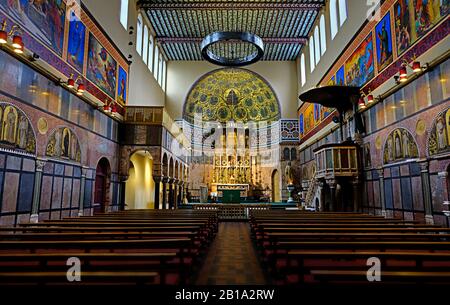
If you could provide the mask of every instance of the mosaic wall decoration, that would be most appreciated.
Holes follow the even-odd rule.
[[[80,20],[78,16],[76,16],[74,11],[71,11],[70,15],[68,41],[67,62],[77,69],[78,71],[82,73],[83,69],[85,50],[85,46],[86,28]]]
[[[384,150],[384,163],[387,164],[404,160],[418,157],[418,148],[416,143],[413,137],[409,131],[405,129],[401,128],[397,128],[390,133],[385,143]]]
[[[113,98],[115,97],[116,89],[116,82],[117,62],[108,52],[98,41],[93,35],[94,34],[90,33],[89,38],[88,55],[87,78],[95,84]]]
[[[391,31],[391,22],[390,13],[388,12],[384,18],[379,22],[375,28],[377,57],[378,71],[382,70],[391,63],[392,63],[393,59],[392,36]]]
[[[282,120],[281,123],[280,127],[281,133],[281,142],[288,141],[298,141],[299,137],[299,122],[296,120]]]
[[[183,114],[185,120],[192,123],[196,114],[200,116],[203,121],[216,121],[224,123],[231,121],[241,122],[278,121],[280,118],[280,109],[278,100],[276,94],[267,82],[262,77],[251,71],[243,69],[228,68],[213,71],[207,74],[195,83],[188,95],[184,105]]]
[[[394,5],[395,23],[395,34],[398,54],[401,54],[419,39],[425,35],[429,30],[445,16],[448,15],[450,7],[450,1],[446,0],[400,0]]]
[[[345,64],[345,84],[349,86],[355,86],[359,87],[363,85],[368,81],[374,77],[374,65],[373,42],[373,38],[371,32],[367,37],[353,53],[347,60]]]
[[[32,154],[36,154],[36,140],[31,123],[24,113],[21,110],[14,106],[6,103],[0,103],[0,116],[1,120],[0,133],[0,146],[4,148],[22,151]]]
[[[436,118],[434,122],[429,136],[428,145],[428,153],[430,156],[442,153],[449,152],[450,150],[450,108],[448,108],[439,114]]]
[[[81,163],[81,153],[80,144],[77,137],[72,130],[66,127],[61,127],[56,129],[49,138],[48,143],[46,149],[46,156],[59,159],[64,159],[73,161]]]
[[[62,55],[63,47],[66,9],[66,5],[64,1],[60,0],[32,1],[22,1],[0,0],[0,7],[18,23],[41,41],[54,50],[57,54]]]

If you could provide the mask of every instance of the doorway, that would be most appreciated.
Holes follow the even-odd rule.
[[[101,158],[96,168],[96,173],[94,195],[94,213],[101,213],[106,211],[106,208],[109,201],[109,197],[110,179],[111,171],[109,161],[105,158]]]

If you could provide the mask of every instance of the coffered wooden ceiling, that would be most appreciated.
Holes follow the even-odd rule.
[[[287,61],[296,59],[303,45],[307,42],[307,38],[320,10],[325,4],[325,0],[267,0],[263,1],[253,0],[243,1],[213,0],[139,0],[138,6],[144,9],[156,33],[156,40],[162,47],[169,60],[203,60],[201,55],[200,44],[205,36],[216,31],[247,31],[262,37],[265,47],[265,54],[263,60],[278,60]],[[242,49],[249,46],[242,44]],[[223,54],[229,56],[233,54]]]

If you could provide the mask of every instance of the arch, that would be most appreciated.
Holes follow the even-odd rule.
[[[130,157],[130,167],[125,188],[125,197],[126,209],[150,209],[154,208],[155,186],[155,182],[153,179],[153,173],[154,161],[152,156],[148,150],[136,150]]]
[[[315,47],[314,50],[315,56],[315,60],[316,66],[319,62],[321,57],[320,42],[319,27],[317,26],[315,26],[314,33],[314,43]]]
[[[106,157],[102,157],[99,161],[96,167],[95,179],[94,188],[94,213],[102,213],[107,211],[107,208],[110,203],[110,195],[111,173],[111,168],[110,163]]]
[[[330,23],[331,39],[334,39],[337,34],[338,30],[338,24],[337,5],[337,0],[330,0],[330,13],[329,11],[330,17]]]
[[[188,91],[183,108],[183,119],[190,123],[194,123],[196,118],[200,116],[203,122],[215,122],[226,123],[230,121],[243,122],[278,121],[281,117],[281,107],[276,93],[268,82],[260,75],[252,71],[240,68],[220,68],[205,74],[198,79]]]
[[[0,127],[0,146],[4,146],[5,148],[12,149],[31,154],[36,156],[36,134],[33,128],[33,126],[29,118],[21,109],[10,103],[0,102],[0,118],[1,122]]]
[[[141,14],[139,14],[137,20],[136,39],[136,50],[137,52],[141,57],[142,53],[142,47],[143,43],[142,38],[143,40],[143,19]]]
[[[177,179],[179,178],[179,165],[178,160],[175,161],[174,174],[174,178]]]
[[[310,68],[311,74],[314,71],[315,67],[315,55],[314,38],[312,35],[309,40],[309,46],[310,64]]]
[[[162,174],[163,176],[168,177],[169,175],[168,170],[169,172],[168,165],[168,158],[166,153],[163,154],[162,163]]]
[[[276,169],[274,170],[273,171],[271,177],[272,197],[272,199],[271,197],[272,202],[279,202],[281,201],[280,182],[280,175],[278,170]]]
[[[412,135],[407,129],[403,128],[397,128],[390,132],[390,133],[386,139],[384,146],[383,154],[384,164],[387,164],[413,158],[417,158],[419,156],[417,143]]]
[[[293,147],[291,148],[290,159],[292,161],[296,161],[297,159],[297,151],[295,147]]]
[[[173,178],[174,178],[174,164],[173,159],[171,156],[169,159],[168,171],[169,169],[168,173],[168,177]]]
[[[80,163],[82,159],[80,143],[78,137],[74,131],[70,127],[64,126],[57,126],[52,132],[47,142],[46,149],[46,156],[58,159],[70,160],[75,162]]]
[[[290,160],[290,149],[287,147],[286,146],[283,150],[283,160]]]
[[[306,82],[306,73],[305,60],[305,56],[302,52],[300,60],[301,83],[301,85],[304,86]]]
[[[433,121],[429,134],[427,142],[427,152],[429,156],[431,156],[449,152],[450,150],[450,106],[437,115]]]
[[[320,18],[320,37],[321,51],[321,55],[323,55],[326,51],[327,48],[326,43],[326,31],[325,20],[325,16],[322,14]]]

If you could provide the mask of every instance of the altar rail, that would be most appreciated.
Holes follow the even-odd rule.
[[[245,220],[249,219],[249,214],[251,210],[270,210],[271,206],[267,204],[192,204],[192,208],[196,210],[215,210],[219,211],[218,216],[220,220]]]

